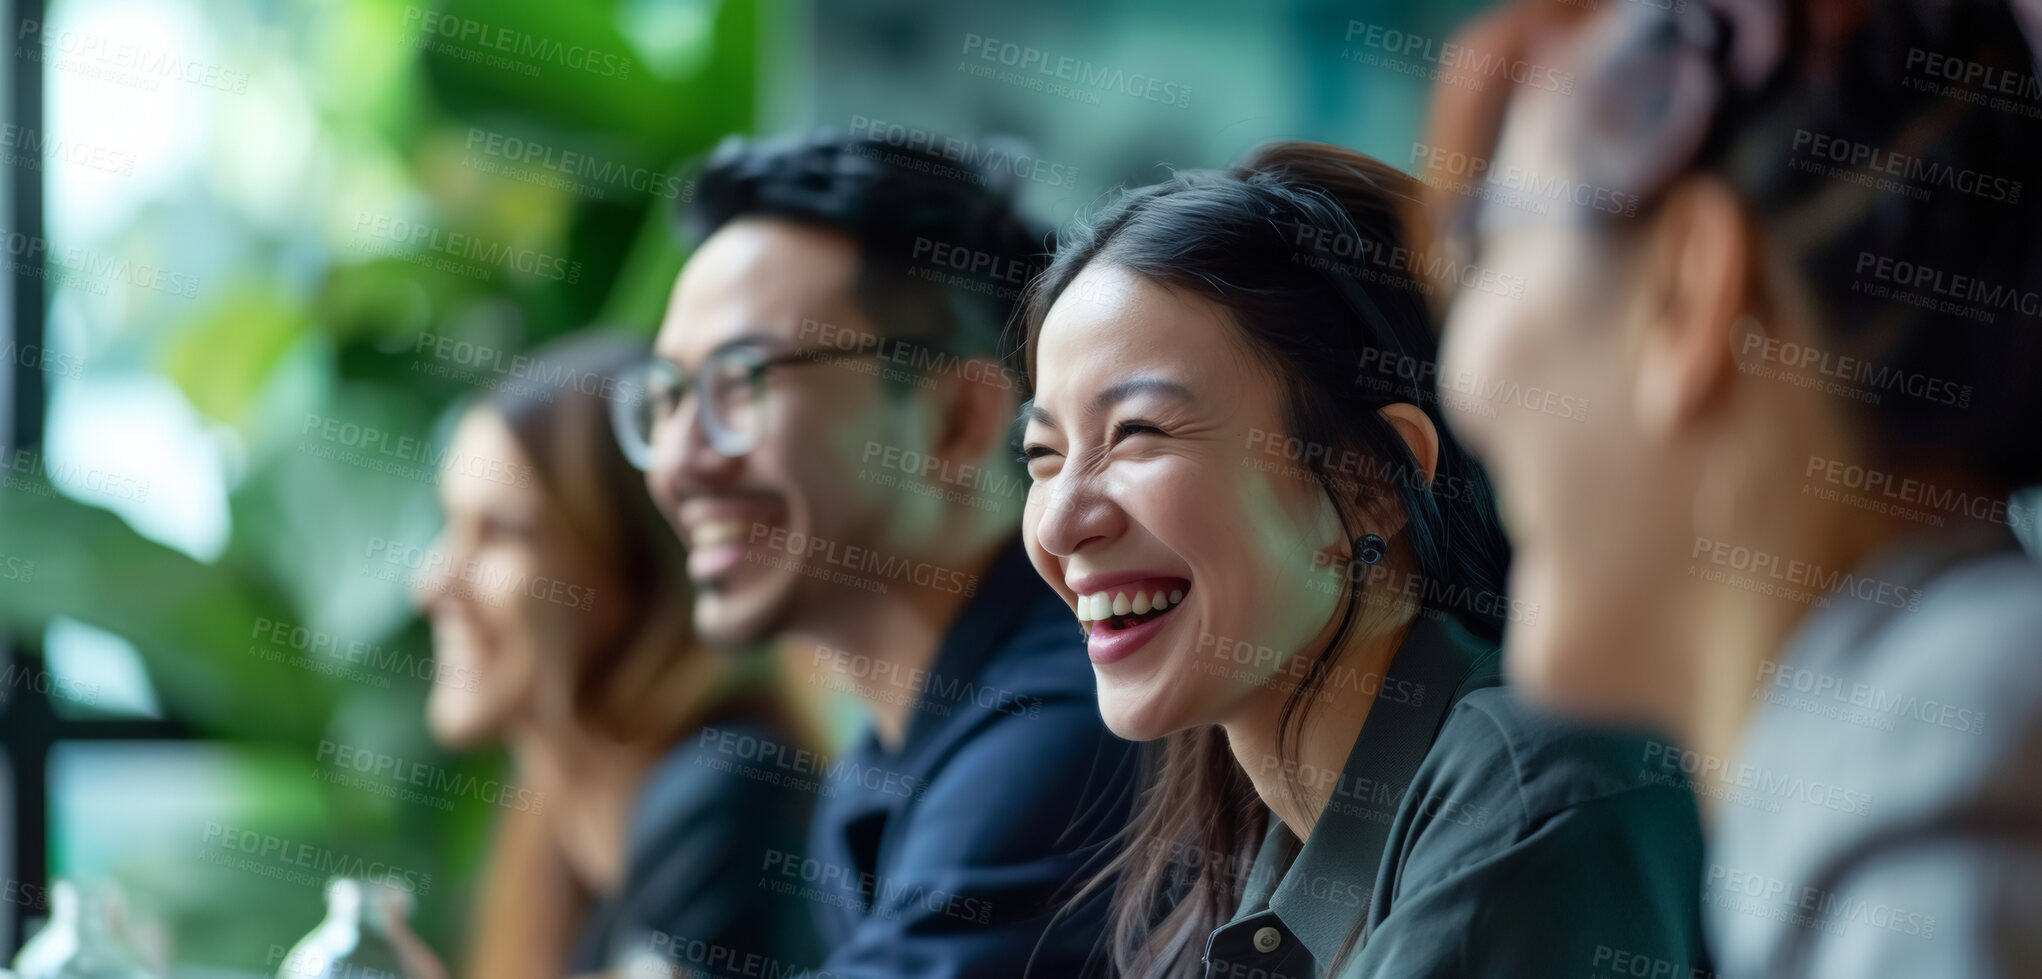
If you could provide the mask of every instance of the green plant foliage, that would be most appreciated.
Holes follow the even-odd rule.
[[[426,656],[431,645],[401,585],[365,576],[365,542],[379,536],[425,544],[434,530],[430,447],[370,466],[319,434],[318,419],[335,418],[429,447],[447,407],[484,389],[488,375],[446,376],[420,337],[445,335],[514,352],[597,320],[651,334],[680,258],[670,232],[682,166],[727,133],[751,129],[760,11],[752,0],[679,5],[702,14],[695,32],[646,33],[642,3],[538,0],[353,0],[285,13],[229,0],[193,0],[212,15],[226,65],[262,65],[257,80],[274,85],[284,71],[316,107],[302,198],[282,228],[211,197],[184,197],[234,261],[177,311],[117,342],[176,388],[233,443],[228,547],[210,564],[143,537],[116,514],[48,488],[0,490],[0,552],[34,563],[32,579],[0,585],[0,622],[30,654],[51,617],[67,616],[118,634],[136,646],[168,716],[241,758],[240,817],[251,828],[389,860],[437,877],[419,920],[427,941],[457,960],[474,864],[496,809],[464,798],[450,811],[383,798],[310,778],[320,741],[347,738],[486,778],[500,773],[501,758],[449,758],[426,738],[421,717],[426,681],[394,672],[388,687],[250,653],[258,622],[289,621],[381,647],[389,657]],[[301,886],[149,854],[129,853],[78,828],[61,830],[56,856],[108,845],[103,862],[151,893],[193,963],[260,971],[272,942],[287,945],[312,926],[318,897]],[[526,41],[510,67],[487,60],[492,51],[426,30],[426,16],[464,18]],[[558,258],[561,268],[532,270],[516,255]],[[378,233],[378,226],[431,229],[424,238]],[[540,153],[524,160],[504,149],[513,140]],[[558,167],[569,153],[590,168]],[[151,819],[144,799],[131,819]]]

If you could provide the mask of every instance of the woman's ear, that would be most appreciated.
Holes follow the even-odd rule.
[[[1415,471],[1406,472],[1401,460],[1389,466],[1390,485],[1405,484],[1416,486],[1429,485],[1435,473],[1440,447],[1440,431],[1422,408],[1407,402],[1398,402],[1379,409],[1378,414],[1403,440]],[[1359,497],[1355,502],[1369,518],[1368,532],[1389,539],[1402,530],[1407,517],[1401,506],[1395,505],[1395,495],[1377,482],[1367,482],[1358,487]]]
[[[1641,319],[1635,415],[1650,434],[1668,439],[1692,428],[1697,420],[1721,404],[1736,375],[1736,353],[1751,291],[1748,276],[1753,250],[1752,234],[1734,192],[1718,179],[1699,177],[1683,180],[1668,193],[1655,224],[1655,239],[1645,253],[1653,259],[1640,275],[1647,312]]]
[[[1411,474],[1413,481],[1430,482],[1436,467],[1440,446],[1439,433],[1431,418],[1422,408],[1405,401],[1384,406],[1377,414],[1391,425],[1404,441],[1411,457],[1421,472]]]

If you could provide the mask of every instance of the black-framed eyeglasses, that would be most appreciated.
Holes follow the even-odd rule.
[[[765,372],[772,367],[830,363],[842,359],[875,355],[876,350],[842,351],[829,348],[805,349],[772,355],[759,347],[735,346],[710,354],[691,374],[665,358],[652,356],[620,374],[620,396],[610,402],[613,427],[625,457],[641,470],[651,468],[653,449],[668,433],[690,391],[702,392],[696,418],[712,449],[727,457],[741,457],[755,449],[764,433],[767,412]]]

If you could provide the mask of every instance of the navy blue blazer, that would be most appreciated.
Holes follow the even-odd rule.
[[[1079,976],[1097,949],[1107,909],[1102,895],[1073,910],[1062,906],[1108,856],[1104,849],[1132,812],[1137,747],[1106,730],[1097,707],[1094,677],[1074,615],[1032,569],[1018,539],[1001,551],[941,643],[897,751],[887,752],[869,730],[836,766],[832,787],[819,802],[806,857],[792,878],[811,900],[826,954],[821,974],[852,979],[923,979]]]

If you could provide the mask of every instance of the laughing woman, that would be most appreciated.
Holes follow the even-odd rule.
[[[1397,210],[1412,196],[1411,178],[1353,152],[1316,144],[1279,144],[1224,172],[1190,172],[1120,196],[1067,236],[1030,296],[1025,353],[1033,393],[1019,442],[1033,481],[1024,535],[1031,560],[1086,628],[1104,719],[1119,736],[1151,743],[1144,801],[1126,849],[1097,885],[1119,876],[1110,953],[1123,976],[1588,976],[1630,961],[1682,976],[1699,964],[1700,835],[1691,795],[1646,741],[1561,726],[1526,709],[1500,682],[1496,639],[1503,621],[1537,616],[1499,594],[1507,554],[1484,477],[1444,429],[1433,384],[1435,347],[1421,296],[1406,276]]]

